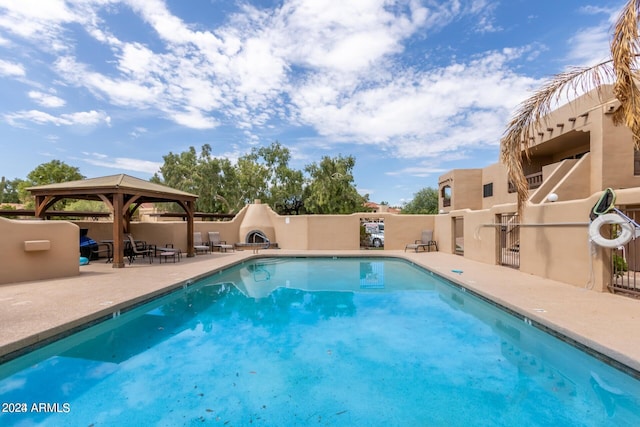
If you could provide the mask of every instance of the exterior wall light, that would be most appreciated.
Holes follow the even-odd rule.
[[[555,193],[551,193],[547,196],[547,200],[550,202],[556,202],[558,199],[558,195]]]

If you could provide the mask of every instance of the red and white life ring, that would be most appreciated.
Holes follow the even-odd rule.
[[[608,248],[616,248],[624,245],[635,237],[635,227],[618,214],[612,213],[599,216],[589,225],[589,237],[591,241],[600,246]],[[616,238],[610,239],[603,237],[599,230],[605,225],[609,225],[611,224],[616,224],[620,226],[620,232]]]

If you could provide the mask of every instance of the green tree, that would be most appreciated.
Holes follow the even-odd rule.
[[[249,153],[240,157],[234,165],[227,159],[218,158],[211,156],[211,146],[204,144],[199,155],[194,147],[190,147],[188,151],[178,154],[170,153],[163,157],[164,163],[160,170],[162,180],[158,174],[153,176],[152,181],[195,194],[199,196],[195,209],[202,212],[214,212],[234,213],[255,199],[260,199],[273,207],[286,204],[291,199],[301,199],[304,180],[302,172],[289,168],[290,151],[277,142],[267,147],[255,148]]]
[[[426,187],[415,193],[413,199],[403,206],[401,213],[404,214],[438,214],[438,192],[435,188]]]
[[[289,150],[277,141],[266,147],[254,148],[250,153],[239,158],[237,165],[237,172],[245,203],[249,203],[256,199],[260,199],[278,211],[289,205],[293,201],[302,199],[304,177],[302,172],[289,168],[289,161],[291,157]]]
[[[259,161],[259,156],[254,149],[252,152],[239,158],[236,165],[239,188],[242,199],[244,204],[249,203],[256,199],[260,199],[268,203],[267,197],[268,191],[268,180],[270,172],[267,166]]]
[[[109,212],[109,209],[105,203],[101,201],[85,200],[74,200],[67,204],[65,208],[66,210],[80,212],[78,211],[87,212]]]
[[[233,177],[228,176],[231,165],[230,160],[211,157],[211,145],[205,144],[202,148],[199,156],[194,147],[190,147],[187,151],[177,154],[171,152],[163,157],[164,163],[160,169],[161,178],[157,173],[151,178],[152,182],[161,183],[170,187],[200,196],[196,203],[196,210],[202,212],[226,212],[228,208],[223,199],[219,198],[221,188],[225,182],[233,181]],[[178,211],[182,210],[174,203],[169,204],[162,204],[164,208],[170,211]]]
[[[80,180],[86,178],[79,172],[79,168],[71,166],[59,160],[53,160],[49,162],[39,165],[27,175],[27,180],[20,182],[18,191],[20,199],[24,201],[26,207],[33,207],[35,203],[33,199],[28,192],[28,187]],[[70,203],[70,199],[64,199],[54,204],[53,210],[64,210],[65,206]]]
[[[309,174],[306,179],[303,171],[292,169],[289,165],[291,155],[289,150],[278,142],[265,147],[254,148],[247,154],[240,157],[234,165],[227,159],[211,157],[211,147],[205,143],[199,155],[194,147],[179,154],[170,153],[163,157],[164,163],[159,172],[150,180],[184,191],[199,195],[195,210],[206,212],[234,213],[255,199],[260,199],[282,214],[297,214],[303,211],[314,213],[351,213],[363,210],[363,205],[367,198],[359,195],[355,187],[352,171],[355,165],[355,158],[339,156],[335,158],[324,157],[320,163],[306,166],[305,171]]]
[[[302,171],[296,170],[289,167],[289,161],[291,157],[289,150],[276,141],[276,142],[267,147],[262,147],[255,151],[258,157],[258,160],[263,162],[266,167],[268,172],[266,178],[268,185],[264,200],[279,213],[289,215],[294,214],[299,214],[303,206],[304,176]]]
[[[66,182],[85,179],[85,177],[79,172],[79,168],[71,166],[59,160],[53,160],[49,162],[39,165],[27,175],[28,183],[34,186],[43,185]]]
[[[344,157],[340,155],[334,158],[324,156],[318,164],[314,163],[306,166],[305,170],[309,175],[309,183],[305,189],[305,208],[308,213],[323,214],[348,214],[363,211],[363,206],[369,196],[361,196],[356,189],[352,172],[355,165],[355,159],[352,155]]]
[[[6,180],[4,176],[0,180],[0,204],[5,203],[20,203],[19,189],[23,180],[17,178],[13,180]]]

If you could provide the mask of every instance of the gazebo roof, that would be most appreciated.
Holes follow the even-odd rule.
[[[164,185],[154,183],[124,174],[108,176],[37,186],[27,188],[33,195],[43,195],[66,196],[72,198],[96,200],[100,200],[97,194],[112,193],[120,193],[133,194],[141,196],[148,202],[164,202],[180,200],[195,200],[198,196],[193,194],[174,189]]]

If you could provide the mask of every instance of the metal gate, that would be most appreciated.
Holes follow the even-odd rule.
[[[497,215],[497,221],[499,225],[499,231],[498,235],[499,243],[497,246],[498,250],[498,259],[499,265],[506,266],[518,269],[520,266],[520,231],[519,216],[515,213],[510,213],[506,214],[501,214]]]
[[[454,253],[458,255],[464,255],[464,217],[453,217],[453,235],[454,239],[453,240],[454,248]]]
[[[612,274],[611,283],[609,287],[612,292],[619,292],[636,295],[640,295],[640,238],[632,240],[625,245],[612,250],[611,258],[612,266],[611,265]],[[621,209],[625,214],[636,222],[640,221],[640,208],[635,206]],[[618,225],[611,225],[611,235],[616,236],[619,231]]]

